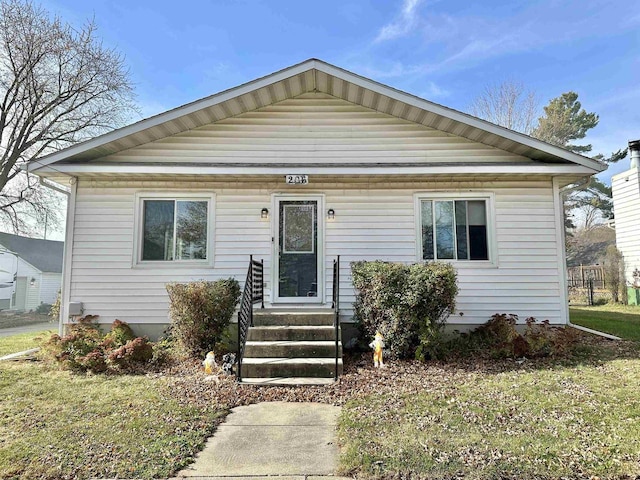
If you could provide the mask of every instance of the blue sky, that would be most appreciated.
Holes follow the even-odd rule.
[[[537,93],[542,104],[566,91],[576,91],[585,109],[600,114],[600,124],[585,139],[594,146],[593,153],[607,153],[625,147],[628,140],[640,138],[640,10],[636,1],[570,1],[552,0],[530,1],[486,1],[482,2],[411,0],[382,1],[326,0],[321,2],[232,0],[179,2],[135,0],[44,0],[44,7],[76,26],[93,16],[99,27],[98,35],[109,45],[126,55],[144,118],[314,57],[463,112],[486,86],[508,80],[518,81]],[[602,175],[606,181],[612,172],[626,170],[628,160]]]

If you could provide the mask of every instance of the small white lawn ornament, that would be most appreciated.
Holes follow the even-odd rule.
[[[376,332],[375,336],[374,341],[369,344],[368,346],[374,350],[373,356],[374,366],[375,368],[384,367],[383,358],[383,350],[384,346],[383,337],[380,332]]]
[[[209,375],[213,374],[214,368],[217,368],[217,364],[215,360],[215,355],[213,351],[209,351],[211,352],[208,352],[204,361],[203,360],[203,364],[205,368],[205,372],[208,376]]]

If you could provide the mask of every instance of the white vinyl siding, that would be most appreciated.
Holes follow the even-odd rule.
[[[343,320],[349,319],[354,298],[350,274],[350,262],[364,259],[415,262],[417,249],[415,195],[427,191],[440,192],[491,192],[494,196],[497,259],[494,264],[478,266],[471,262],[458,268],[460,291],[455,312],[449,323],[480,324],[496,312],[517,313],[522,319],[531,316],[557,323],[562,321],[562,311],[552,183],[550,178],[538,181],[471,183],[419,182],[360,184],[316,181],[312,176],[308,186],[286,186],[283,179],[251,184],[241,182],[223,185],[220,180],[188,183],[173,182],[136,184],[100,182],[81,178],[78,185],[72,258],[71,301],[83,301],[86,313],[99,314],[101,322],[108,323],[116,318],[133,323],[164,323],[168,321],[166,283],[203,279],[213,280],[232,276],[243,282],[250,254],[265,261],[266,295],[270,298],[272,283],[272,215],[267,219],[261,219],[261,208],[270,208],[273,193],[321,193],[325,195],[325,209],[335,209],[335,219],[325,222],[324,243],[325,300],[330,306],[332,261],[341,254],[341,305]],[[149,270],[132,267],[136,196],[142,189],[164,190],[173,192],[208,191],[215,195],[214,262],[212,266],[193,266],[177,269],[170,265]]]
[[[612,178],[612,189],[615,217],[616,244],[624,257],[627,282],[633,283],[632,272],[636,269],[640,269],[640,168],[620,173]]]
[[[43,303],[52,304],[56,299],[58,292],[61,288],[61,273],[42,273],[42,280],[40,288],[40,301]]]
[[[465,164],[472,163],[495,164],[506,163],[533,164],[532,160],[524,157],[367,108],[321,93],[310,93],[250,112],[231,117],[214,123],[170,136],[96,160],[100,163],[149,163],[194,164],[199,163],[220,165],[239,164],[265,165],[290,163],[315,165],[392,164]]]

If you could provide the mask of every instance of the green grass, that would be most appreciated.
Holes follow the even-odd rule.
[[[206,409],[199,409],[186,402],[179,402],[167,392],[166,382],[161,377],[124,375],[120,376],[82,375],[50,369],[43,362],[25,363],[4,362],[0,366],[0,479],[21,478],[139,478],[168,477],[189,463],[213,430],[217,418],[226,412],[214,405]]]
[[[572,323],[614,335],[618,336],[624,339],[636,341],[640,341],[640,306],[618,305],[603,305],[605,306],[583,307],[574,307],[570,308],[570,318]]]
[[[5,337],[0,337],[0,357],[8,354],[15,353],[38,347],[40,342],[52,334],[54,331],[42,331],[38,332],[33,332],[16,335]]]
[[[339,437],[343,448],[340,461],[342,473],[358,473],[365,477],[403,478],[410,473],[419,478],[462,478],[469,479],[502,478],[536,479],[551,478],[614,478],[640,475],[640,405],[640,359],[626,358],[608,362],[537,369],[515,368],[499,373],[494,373],[445,367],[450,374],[440,374],[437,381],[416,393],[371,395],[348,402],[339,418]]]

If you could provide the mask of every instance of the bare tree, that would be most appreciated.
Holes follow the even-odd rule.
[[[3,208],[0,208],[0,228],[28,236],[44,237],[47,232],[51,234],[60,224],[64,203],[63,195],[39,184],[37,177],[24,173],[20,173],[9,181],[2,191],[1,196]]]
[[[102,133],[124,123],[134,110],[133,91],[123,57],[114,50],[104,47],[96,37],[96,23],[91,19],[78,31],[28,0],[0,0],[0,190],[0,216],[11,218],[10,224],[16,229],[24,221],[18,217],[21,212],[31,211],[35,215],[48,214],[42,201],[46,195],[40,191],[34,178],[25,175],[20,168],[39,157]]]
[[[469,110],[472,115],[512,130],[527,134],[531,133],[536,126],[537,114],[539,103],[535,93],[525,88],[523,84],[509,79],[500,84],[496,84],[485,87],[484,91],[473,101]]]

